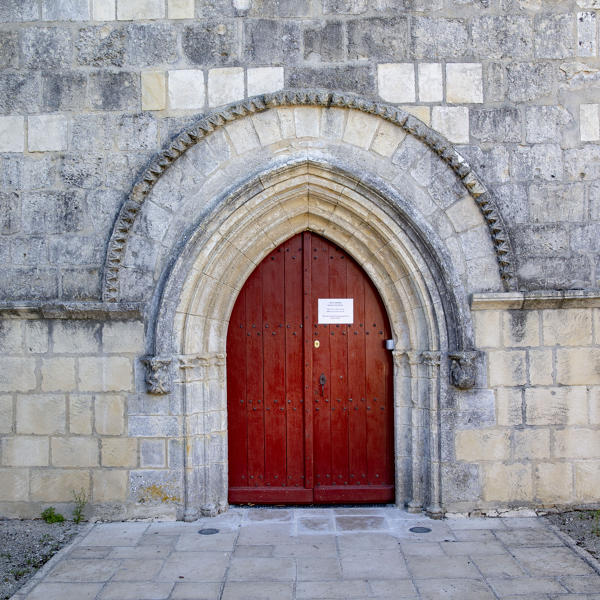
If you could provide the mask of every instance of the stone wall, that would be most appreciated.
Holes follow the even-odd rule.
[[[223,497],[227,454],[221,353],[203,338],[224,340],[228,304],[242,284],[240,273],[272,242],[251,245],[269,226],[274,238],[284,230],[285,216],[312,214],[338,234],[364,261],[385,296],[406,274],[405,305],[393,304],[396,318],[404,310],[421,329],[438,319],[438,340],[399,330],[396,341],[407,359],[404,384],[420,404],[409,417],[398,409],[397,421],[421,430],[439,414],[429,399],[439,394],[440,439],[403,441],[403,485],[422,488],[430,474],[409,473],[410,452],[429,452],[440,468],[443,508],[458,511],[597,503],[600,486],[600,76],[599,0],[0,0],[0,515],[34,516],[50,503],[68,511],[73,491],[85,490],[98,517],[181,516],[191,486],[198,492],[186,502],[212,510],[202,491],[212,486]],[[218,273],[180,269],[182,244],[212,228],[233,241],[219,247]],[[232,188],[244,193],[260,186],[268,200],[219,229],[236,197],[203,223],[200,213]],[[147,394],[144,355],[168,349],[167,363],[178,370],[172,394]],[[473,390],[450,386],[447,361],[455,350],[483,358]],[[263,94],[317,89],[355,95],[335,107],[330,94],[265,106]],[[125,273],[120,294],[101,297],[114,248]],[[403,201],[405,236],[391,255],[394,222],[389,207]],[[418,278],[442,282],[427,304],[411,286]],[[435,249],[402,262],[400,248],[408,240]],[[497,265],[510,253],[512,278],[508,285]],[[302,170],[301,155],[307,171],[277,180],[284,166]],[[111,309],[101,300],[130,300],[138,305]],[[322,195],[308,204],[309,191],[294,198],[302,184]],[[197,346],[215,355],[178,358]],[[136,183],[154,188],[136,196]],[[441,306],[454,293],[455,307]],[[236,267],[226,272],[227,255]],[[194,309],[181,311],[179,299]]]

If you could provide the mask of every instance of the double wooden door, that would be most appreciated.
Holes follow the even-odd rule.
[[[389,322],[382,301],[370,279],[356,262],[336,245],[310,231],[293,237],[269,254],[249,277],[238,297],[231,316],[227,339],[227,374],[229,461],[229,502],[234,503],[364,503],[393,501],[394,496],[392,365],[390,353],[385,347],[385,340],[391,337]]]

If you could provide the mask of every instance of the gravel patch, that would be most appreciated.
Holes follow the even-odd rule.
[[[571,537],[574,541],[576,545],[584,549],[596,559],[600,561],[600,510],[581,510],[547,515],[547,519],[561,531]]]
[[[84,526],[69,522],[49,524],[41,520],[0,520],[0,600],[7,600],[24,584],[33,576],[36,571],[50,559],[53,555],[70,541]]]

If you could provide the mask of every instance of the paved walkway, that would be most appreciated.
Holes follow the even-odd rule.
[[[272,509],[233,509],[221,516],[192,523],[172,522],[137,522],[96,524],[63,551],[14,598],[32,600],[158,600],[167,599],[214,600],[371,599],[550,600],[600,600],[600,575],[551,530],[543,519],[528,518],[431,520],[390,507],[374,508]],[[220,530],[211,536],[198,534],[205,527]],[[432,531],[414,533],[413,527],[426,527]]]

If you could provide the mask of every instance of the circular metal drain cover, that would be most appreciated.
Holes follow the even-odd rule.
[[[431,532],[431,529],[427,527],[417,526],[410,528],[409,531],[415,533],[427,533]]]
[[[219,533],[219,530],[214,528],[205,528],[207,529],[202,529],[198,531],[199,534],[204,535],[211,535]]]

